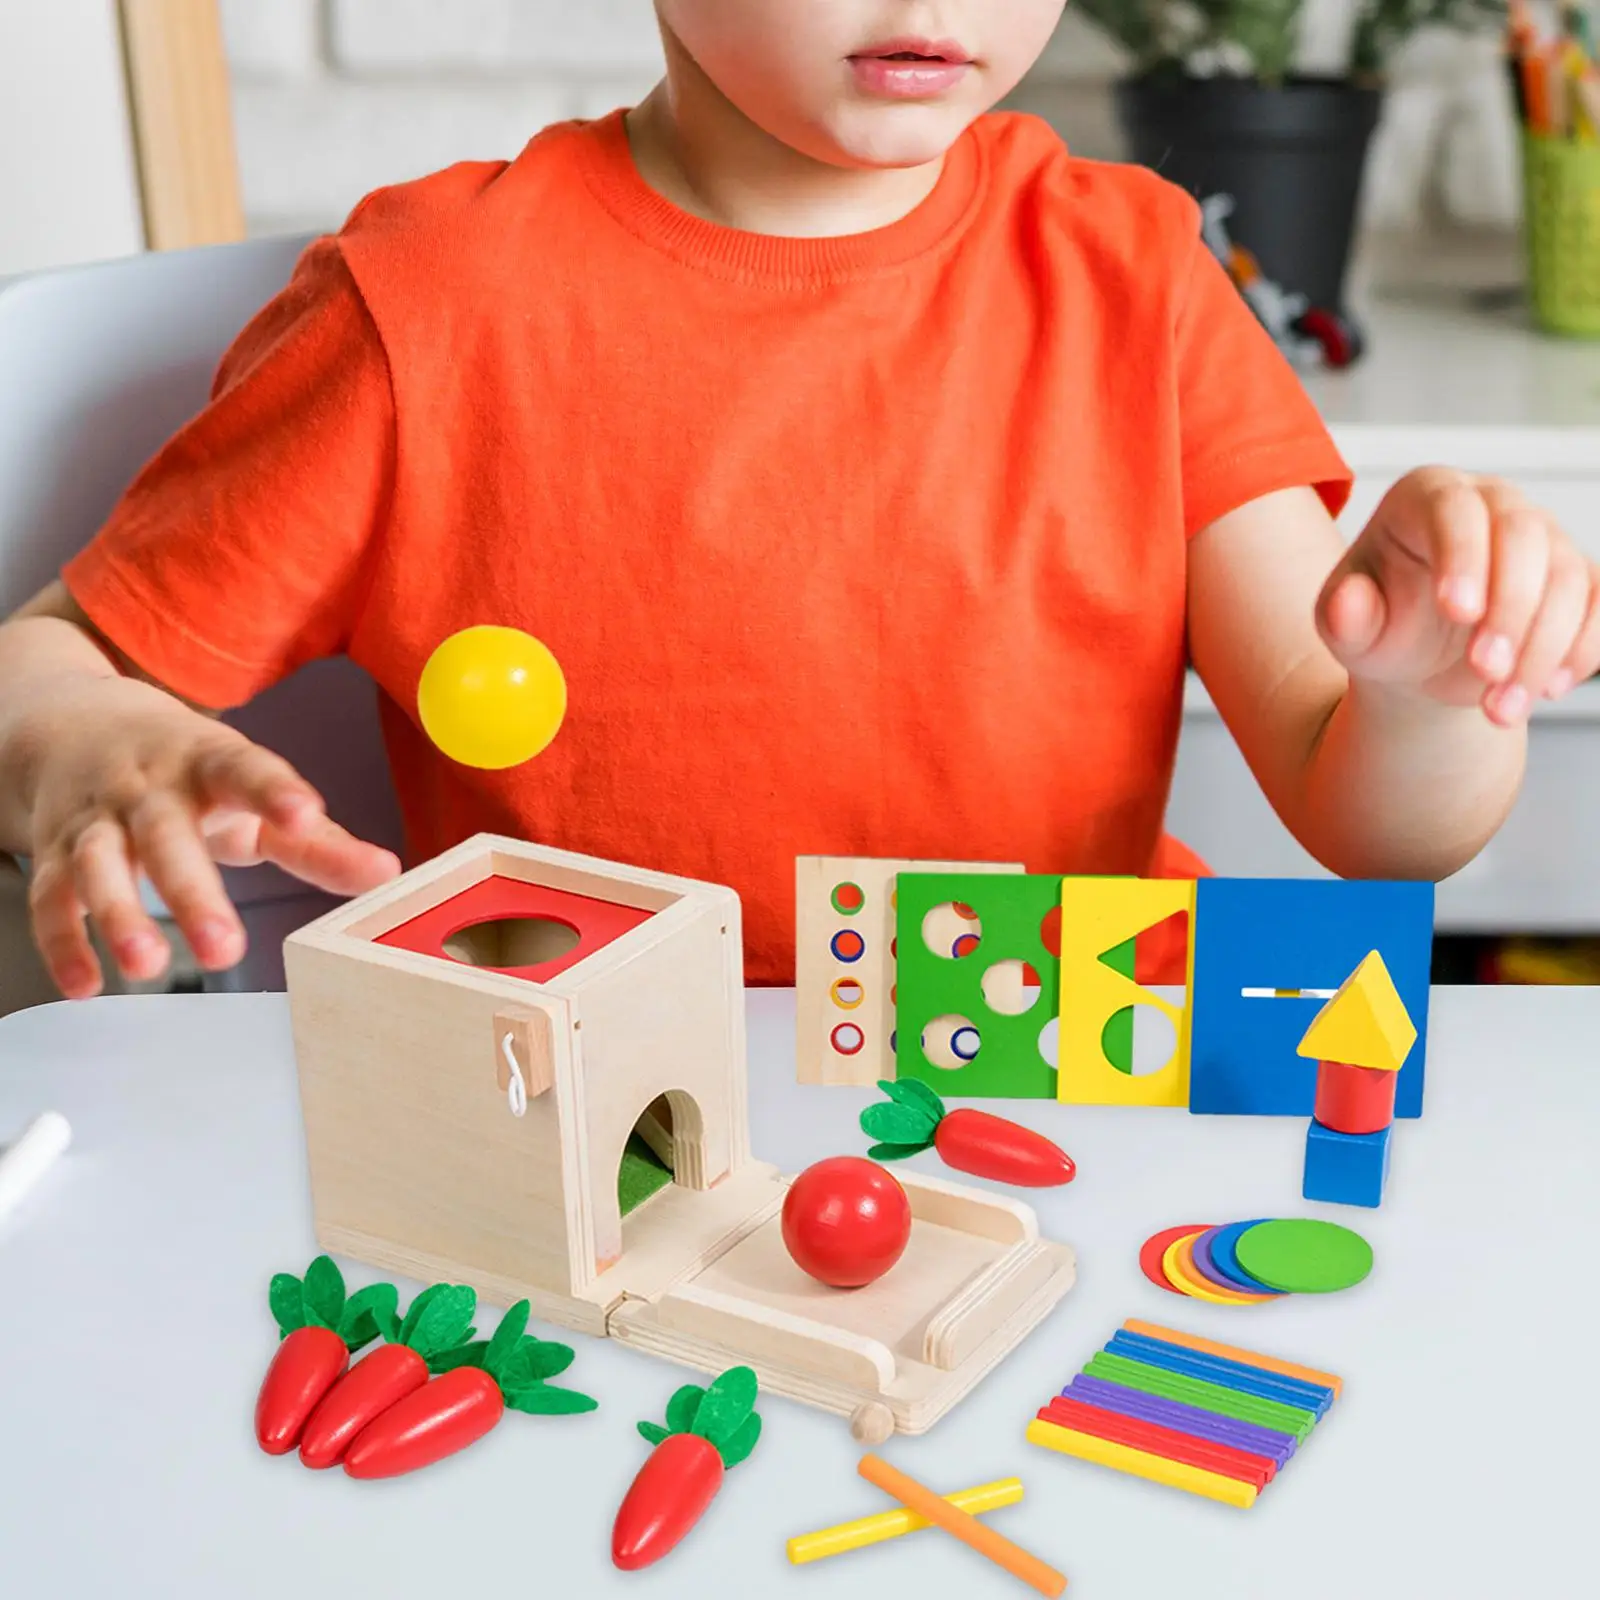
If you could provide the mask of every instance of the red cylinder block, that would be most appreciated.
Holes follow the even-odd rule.
[[[1341,1063],[1325,1061],[1319,1064],[1315,1100],[1314,1119],[1325,1127],[1341,1133],[1360,1135],[1375,1133],[1389,1126],[1394,1118],[1397,1072],[1367,1068]]]

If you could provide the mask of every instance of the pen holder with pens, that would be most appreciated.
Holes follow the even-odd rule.
[[[1600,144],[1529,131],[1524,131],[1524,232],[1530,304],[1535,320],[1548,332],[1569,336],[1600,337]]]

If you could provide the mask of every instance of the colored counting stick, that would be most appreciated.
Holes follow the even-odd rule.
[[[874,1455],[868,1454],[859,1462],[858,1473],[913,1512],[941,1528],[1051,1600],[1062,1594],[1066,1587],[1065,1576],[1003,1536]]]
[[[904,1507],[790,1539],[787,1546],[788,1559],[793,1564],[803,1564],[863,1548],[933,1526],[928,1520]],[[1021,1479],[1010,1478],[946,1496],[950,1503],[968,1514],[976,1516],[1017,1503],[1024,1497]]]

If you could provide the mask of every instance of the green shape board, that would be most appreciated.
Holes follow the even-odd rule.
[[[1235,1250],[1240,1266],[1253,1277],[1277,1290],[1296,1293],[1330,1293],[1352,1287],[1367,1277],[1373,1266],[1373,1251],[1364,1237],[1340,1225],[1313,1219],[1284,1219],[1265,1222],[1245,1231],[1236,1242]]]
[[[1044,920],[1061,906],[1061,875],[901,873],[897,882],[895,1048],[897,1076],[922,1081],[944,1096],[981,1098],[1056,1098],[1056,1073],[1041,1051],[1041,1034],[1059,1012],[1059,958],[1048,951],[1043,940]],[[1009,961],[1024,961],[1040,976],[1040,997],[1026,1013],[1008,1017],[990,1009],[982,991],[983,976],[992,966]],[[975,912],[982,932],[977,949],[954,958],[931,952],[923,936],[923,923],[931,910],[952,902]],[[973,1061],[953,1070],[929,1062],[921,1046],[925,1028],[939,1017],[960,1015],[975,1026],[981,1044]],[[1111,1019],[1104,1034],[1111,1064],[1126,1072],[1132,1068],[1132,1010]],[[1131,940],[1101,958],[1131,978],[1134,972],[1135,942]]]
[[[673,1174],[638,1134],[629,1137],[619,1168],[618,1193],[620,1213],[625,1216],[673,1181]]]

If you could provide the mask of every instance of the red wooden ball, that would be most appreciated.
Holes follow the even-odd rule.
[[[835,1288],[858,1288],[874,1282],[896,1264],[906,1248],[911,1228],[911,1207],[901,1184],[878,1164],[863,1157],[843,1156],[823,1160],[802,1172],[790,1187],[782,1209],[782,1237],[793,1260],[808,1275]]]

